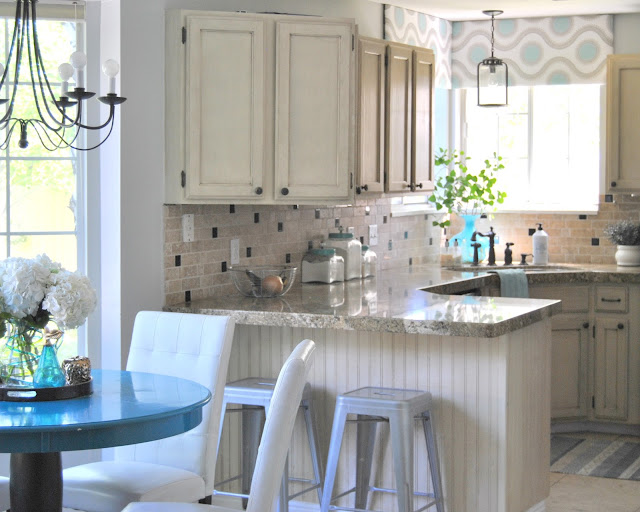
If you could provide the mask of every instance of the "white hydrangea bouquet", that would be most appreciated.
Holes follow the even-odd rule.
[[[58,263],[53,261],[46,255],[42,254],[32,259],[13,257],[0,262],[0,336],[7,336],[7,344],[12,343],[8,350],[4,349],[3,360],[9,356],[15,358],[17,354],[22,363],[27,366],[27,374],[33,374],[34,362],[38,355],[38,351],[33,348],[36,337],[40,340],[42,331],[51,319],[62,330],[74,329],[83,324],[90,313],[95,309],[97,301],[96,292],[88,278],[77,272],[71,272],[65,269]],[[4,366],[10,363],[2,360]]]

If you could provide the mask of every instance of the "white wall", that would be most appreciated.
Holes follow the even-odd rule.
[[[163,305],[163,228],[162,221],[164,157],[164,14],[166,9],[180,9],[272,11],[355,18],[363,35],[382,37],[383,5],[363,0],[274,0],[267,1],[209,0],[120,0],[122,93],[129,100],[122,106],[120,209],[121,231],[119,241],[121,245],[121,326],[120,330],[123,364],[127,357],[130,337],[135,316],[138,311],[146,309],[159,310]],[[111,341],[103,338],[103,346]]]
[[[616,54],[635,53],[640,53],[640,13],[616,15],[614,15],[614,51]]]

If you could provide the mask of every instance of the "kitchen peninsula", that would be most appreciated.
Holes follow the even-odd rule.
[[[425,292],[421,289],[447,282],[453,289],[496,285],[496,275],[450,272],[428,266],[386,271],[375,279],[350,281],[339,285],[296,284],[282,299],[250,299],[235,293],[165,308],[172,311],[231,315],[237,323],[228,381],[250,376],[275,377],[290,350],[300,339],[311,338],[319,347],[311,377],[322,452],[326,456],[336,395],[366,385],[428,390],[433,394],[435,424],[447,511],[506,512],[541,510],[549,489],[551,315],[560,310],[560,301],[551,300],[445,295]],[[350,432],[343,446],[337,489],[345,490],[353,478],[354,441]],[[224,451],[217,467],[221,475],[233,475],[238,458]],[[379,486],[392,488],[394,484],[391,463],[375,469]],[[305,474],[311,464],[293,449],[291,475]],[[415,478],[417,490],[430,491],[425,466],[416,462]],[[394,510],[393,496],[383,495],[372,505],[383,510]],[[294,447],[307,441],[299,428],[294,437]],[[316,493],[307,493],[300,499],[313,500]],[[424,443],[416,436],[416,446],[424,450]],[[225,440],[221,446],[235,445],[235,441]],[[424,458],[419,452],[416,461]]]

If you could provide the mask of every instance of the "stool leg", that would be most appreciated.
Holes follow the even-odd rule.
[[[309,443],[314,474],[313,484],[317,485],[318,503],[322,502],[323,469],[321,460],[319,456],[320,452],[318,442],[317,426],[315,420],[312,410],[311,400],[303,405],[307,434]]]
[[[242,493],[248,495],[250,491],[251,483],[263,426],[265,412],[261,409],[256,409],[255,406],[243,406],[242,445]],[[242,498],[243,509],[246,509],[247,503],[247,498]]]
[[[438,454],[433,432],[433,421],[429,412],[425,412],[423,415],[423,428],[426,442],[433,489],[436,502],[436,508],[437,512],[444,512],[444,507]]]
[[[223,431],[223,427],[226,414],[227,401],[227,397],[223,397],[223,399],[221,411],[221,416],[219,426],[217,445],[217,449],[216,453],[219,454],[220,452],[220,446],[221,438]]]
[[[344,431],[347,413],[338,403],[335,411],[331,434],[329,450],[327,461],[326,471],[321,503],[321,512],[328,512],[332,496],[333,489]]]
[[[390,430],[394,463],[395,477],[397,492],[398,508],[398,512],[413,512],[413,419],[408,414],[398,411],[390,415]]]
[[[369,492],[373,457],[377,428],[377,422],[373,421],[365,421],[372,418],[365,415],[358,415],[357,431],[356,438],[356,455],[357,453],[356,473],[355,508],[360,509],[366,509]]]
[[[289,459],[288,455],[287,455],[282,478],[278,500],[277,508],[278,512],[288,512],[289,494],[288,488],[289,478]]]

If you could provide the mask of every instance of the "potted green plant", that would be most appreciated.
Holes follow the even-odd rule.
[[[451,238],[451,243],[457,242],[462,248],[462,261],[470,264],[473,260],[473,249],[470,244],[472,235],[475,230],[475,222],[479,215],[495,207],[496,203],[501,204],[506,196],[505,192],[495,190],[495,185],[497,181],[496,173],[504,168],[501,157],[494,153],[492,159],[486,159],[482,168],[477,173],[470,170],[467,163],[470,159],[464,151],[452,150],[447,151],[441,147],[435,157],[435,168],[443,168],[435,182],[434,190],[429,199],[435,206],[438,211],[443,210],[449,214],[454,213],[460,216],[465,222],[465,227],[462,232]],[[446,227],[450,225],[450,214],[433,222],[434,226]],[[478,241],[482,244],[479,250],[479,261],[484,260],[487,242],[483,239]]]
[[[607,225],[603,232],[611,242],[617,245],[617,250],[615,256],[617,265],[622,266],[640,266],[640,222],[629,220],[623,220]]]

